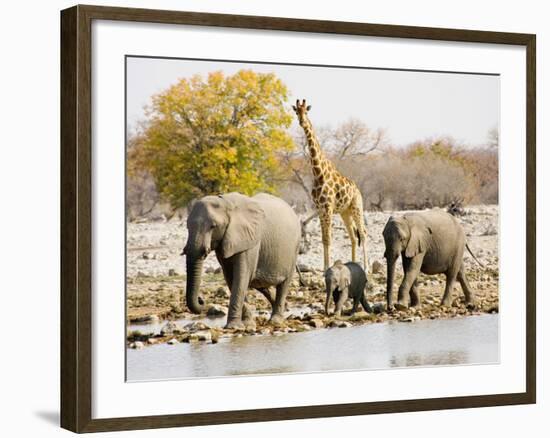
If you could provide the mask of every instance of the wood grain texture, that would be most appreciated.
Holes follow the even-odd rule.
[[[78,404],[77,365],[76,353],[78,349],[77,340],[78,329],[77,325],[76,286],[76,267],[74,263],[77,257],[76,238],[77,234],[76,205],[77,188],[76,183],[76,134],[77,130],[76,109],[77,98],[76,73],[76,49],[77,33],[76,19],[77,11],[75,7],[63,12],[61,19],[61,99],[60,103],[61,111],[61,198],[60,202],[61,210],[60,248],[61,262],[61,335],[60,350],[61,374],[60,378],[61,386],[60,402],[62,427],[72,430],[77,430],[76,413],[76,408]]]
[[[76,6],[61,12],[61,427],[77,432],[89,432],[298,419],[477,407],[534,403],[536,398],[536,158],[535,144],[536,80],[535,76],[536,40],[534,35],[525,34],[403,26],[217,14],[90,6]],[[96,19],[158,23],[351,35],[517,45],[525,46],[527,57],[527,136],[526,140],[527,156],[527,244],[527,314],[526,389],[524,393],[362,403],[154,416],[101,419],[92,419],[92,218],[91,77],[91,22]]]

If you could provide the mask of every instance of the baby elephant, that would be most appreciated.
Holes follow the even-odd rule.
[[[335,302],[335,315],[340,317],[344,303],[349,298],[353,299],[352,315],[356,312],[360,301],[365,311],[371,313],[371,308],[367,301],[366,294],[367,278],[365,272],[361,266],[354,262],[349,262],[345,264],[338,260],[325,273],[326,294],[325,313],[329,315],[329,308],[331,297],[333,297]]]
[[[474,295],[466,278],[463,260],[465,246],[476,261],[478,261],[467,246],[463,229],[454,216],[438,210],[419,213],[410,213],[398,218],[390,217],[383,231],[385,243],[385,257],[387,261],[387,304],[388,310],[393,310],[392,295],[396,261],[401,254],[404,273],[404,277],[399,289],[396,307],[401,310],[407,308],[409,304],[414,307],[420,304],[417,282],[418,273],[422,272],[429,275],[442,273],[446,275],[446,285],[441,304],[445,306],[451,306],[451,295],[455,281],[459,281],[465,296],[467,307],[475,306]],[[410,304],[407,296],[410,295]]]

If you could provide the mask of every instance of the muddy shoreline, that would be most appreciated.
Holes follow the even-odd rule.
[[[129,331],[127,335],[127,343],[130,348],[138,348],[159,343],[202,342],[216,343],[221,338],[239,336],[273,335],[307,331],[324,328],[341,328],[394,321],[409,323],[425,319],[459,318],[474,315],[498,313],[498,273],[485,270],[482,274],[470,273],[469,277],[472,288],[476,291],[477,306],[472,309],[466,307],[459,287],[455,288],[452,307],[439,306],[444,286],[444,276],[420,276],[421,306],[391,313],[385,312],[385,295],[382,291],[369,294],[369,301],[373,308],[374,313],[358,312],[350,316],[351,302],[347,303],[342,317],[326,316],[323,309],[325,297],[322,273],[303,273],[306,286],[299,286],[297,279],[293,284],[287,300],[287,318],[284,325],[276,328],[269,323],[270,305],[260,293],[250,292],[247,298],[248,305],[253,309],[256,327],[243,330],[232,330],[219,327],[219,318],[226,318],[229,293],[221,274],[210,273],[203,276],[202,294],[207,304],[205,314],[195,315],[187,311],[181,300],[185,278],[181,276],[165,277],[141,277],[128,284],[128,300],[127,323],[140,323],[140,329]],[[371,289],[385,282],[385,273],[372,273],[371,278]],[[161,334],[150,331],[148,323],[162,324]],[[217,324],[210,324],[207,315],[217,320]],[[190,322],[183,324],[173,322],[182,319]]]
[[[322,265],[322,249],[318,219],[313,220],[308,228],[310,247],[306,253],[299,255],[298,264],[303,272],[304,286],[300,286],[297,275],[291,286],[287,299],[287,319],[283,327],[274,327],[268,323],[271,308],[266,299],[258,292],[250,290],[246,301],[255,314],[255,327],[244,331],[226,330],[220,327],[219,318],[214,325],[203,315],[190,314],[183,301],[185,282],[185,258],[180,254],[187,238],[185,221],[180,219],[164,222],[129,223],[127,239],[127,323],[141,323],[139,330],[127,331],[127,345],[133,349],[159,343],[202,342],[216,343],[219,339],[238,336],[261,336],[308,331],[324,328],[340,328],[393,321],[409,323],[425,319],[456,318],[498,312],[499,306],[498,281],[498,206],[470,206],[459,220],[464,228],[469,245],[484,267],[478,265],[466,252],[464,259],[468,279],[476,295],[477,305],[473,310],[465,307],[460,285],[455,285],[452,307],[443,307],[439,305],[444,289],[445,279],[443,275],[419,276],[421,306],[403,311],[385,312],[386,265],[383,257],[384,247],[382,229],[392,212],[366,213],[368,234],[367,248],[371,265],[368,300],[375,312],[370,314],[361,311],[350,317],[351,302],[347,303],[343,317],[337,318],[323,314],[325,297],[323,274],[319,269]],[[230,294],[213,253],[206,260],[200,291],[206,303],[205,311],[212,317],[225,318]],[[332,259],[349,260],[350,244],[340,219],[335,216]],[[166,326],[163,334],[153,332],[147,322]],[[396,286],[401,282],[402,270],[399,262],[396,272]],[[182,324],[173,322],[182,319],[189,322]]]

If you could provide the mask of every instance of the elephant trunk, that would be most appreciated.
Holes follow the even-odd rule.
[[[204,300],[199,295],[204,258],[192,259],[188,256],[186,265],[187,269],[186,294],[186,302],[189,309],[192,313],[199,314],[204,310]]]
[[[387,258],[387,288],[386,292],[387,304],[388,311],[393,305],[392,298],[392,294],[394,282],[395,274],[395,268],[397,257],[392,255]]]

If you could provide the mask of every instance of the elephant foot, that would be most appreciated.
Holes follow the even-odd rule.
[[[446,307],[452,307],[452,299],[450,298],[446,299],[442,299],[441,304],[441,306]]]
[[[398,310],[402,311],[407,310],[409,306],[407,306],[409,305],[405,302],[400,301],[395,304],[395,309]]]
[[[245,330],[245,325],[242,321],[238,320],[231,320],[233,321],[228,321],[224,328],[226,329],[239,330]]]
[[[410,305],[409,307],[413,308],[417,308],[421,307],[421,305],[420,301],[411,301]]]
[[[471,302],[466,302],[466,308],[469,310],[475,310],[477,307],[477,305],[475,301],[469,301]]]
[[[285,319],[282,315],[278,314],[275,314],[271,316],[270,321],[271,324],[276,327],[281,327],[285,325]]]

